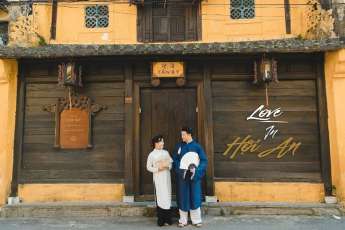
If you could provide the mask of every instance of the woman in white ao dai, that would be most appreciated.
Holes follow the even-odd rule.
[[[171,224],[170,212],[171,204],[171,183],[170,168],[171,170],[173,160],[172,159],[167,151],[163,149],[164,145],[164,141],[162,136],[158,135],[152,139],[152,143],[154,147],[154,149],[149,155],[147,159],[147,170],[153,173],[153,179],[154,183],[157,206],[158,225],[162,226],[165,224]]]

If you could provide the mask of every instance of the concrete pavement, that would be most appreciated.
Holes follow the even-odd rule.
[[[207,216],[204,220],[204,226],[200,229],[225,230],[278,230],[345,230],[345,217],[331,215],[321,216],[309,216],[301,215],[297,216],[271,215],[235,215],[226,217],[216,216]],[[176,225],[160,228],[156,226],[155,218],[145,217],[117,217],[111,218],[106,218],[8,218],[0,219],[0,230],[67,230],[71,229],[94,230],[129,230],[178,229]],[[189,226],[183,229],[189,230],[197,228]]]

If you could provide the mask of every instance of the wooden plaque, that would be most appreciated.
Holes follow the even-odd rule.
[[[153,62],[152,65],[152,77],[155,78],[183,78],[185,74],[185,70],[184,63],[182,62]]]
[[[48,105],[43,106],[43,110],[48,112],[55,113],[55,140],[54,147],[64,149],[84,149],[93,147],[92,142],[92,132],[91,128],[92,116],[94,116],[100,111],[107,108],[106,106],[93,103],[89,97],[81,95],[73,95],[69,98],[58,98],[57,102],[56,104]]]
[[[89,111],[77,108],[73,108],[71,109],[63,110],[60,115],[60,148],[65,149],[81,149],[88,148],[89,146],[90,119]]]

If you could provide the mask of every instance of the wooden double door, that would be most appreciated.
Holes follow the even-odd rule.
[[[140,116],[140,156],[139,179],[140,183],[139,190],[140,195],[141,195],[147,199],[153,198],[154,191],[153,186],[152,173],[148,172],[146,168],[146,163],[148,155],[152,150],[151,141],[152,137],[158,134],[162,134],[164,136],[165,144],[165,149],[169,151],[170,155],[172,156],[175,146],[181,139],[180,131],[181,127],[186,126],[193,128],[195,134],[197,134],[197,108],[196,89],[192,88],[166,88],[161,89],[143,88],[140,92],[140,107],[141,111]],[[173,195],[175,191],[175,183],[173,171],[172,171],[172,181]]]

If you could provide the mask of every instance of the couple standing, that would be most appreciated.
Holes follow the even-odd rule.
[[[182,142],[178,143],[173,154],[173,158],[171,158],[169,154],[164,148],[164,141],[163,136],[159,135],[155,136],[152,140],[152,144],[154,149],[149,155],[147,161],[147,170],[153,173],[153,177],[157,206],[157,224],[160,226],[172,224],[171,217],[171,182],[170,173],[171,167],[175,171],[177,188],[177,202],[180,216],[178,226],[183,227],[188,225],[188,212],[190,212],[191,221],[194,226],[198,227],[202,226],[201,212],[202,192],[201,187],[202,179],[205,174],[207,166],[207,158],[203,149],[193,138],[192,133],[192,129],[184,126],[181,130],[181,134]]]

